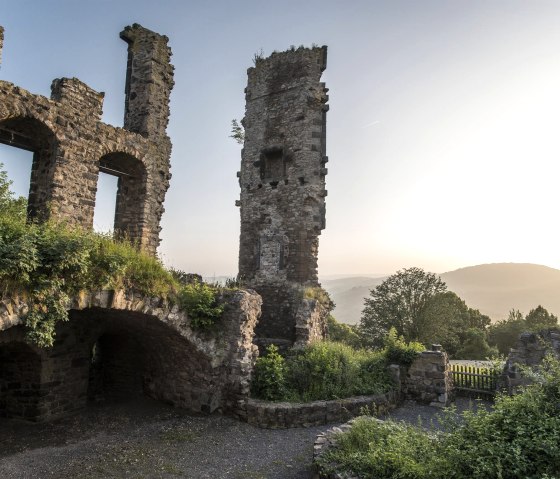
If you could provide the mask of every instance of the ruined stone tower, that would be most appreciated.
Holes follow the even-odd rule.
[[[261,344],[269,341],[294,343],[309,341],[324,334],[325,301],[317,301],[312,298],[320,288],[317,275],[318,238],[325,225],[325,217],[326,135],[327,89],[320,79],[326,67],[327,47],[306,48],[300,47],[262,59],[256,58],[255,67],[248,69],[248,85],[246,89],[246,112],[242,122],[245,128],[245,139],[239,176],[241,217],[239,276],[249,286],[255,289],[263,298],[262,316],[256,331]]]
[[[0,142],[34,152],[28,202],[28,216],[42,220],[51,217],[87,228],[92,228],[99,171],[119,177],[114,228],[116,234],[127,238],[154,255],[159,244],[159,236],[164,197],[169,186],[171,143],[166,131],[169,114],[169,98],[173,83],[173,68],[170,62],[171,51],[167,44],[168,38],[135,24],[121,32],[121,36],[128,44],[128,57],[124,128],[117,128],[101,122],[104,93],[97,92],[76,78],[54,79],[50,99],[31,93],[5,81],[0,81]],[[3,30],[0,26],[0,56],[3,42]]]

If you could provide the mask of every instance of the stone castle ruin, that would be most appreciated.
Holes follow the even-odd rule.
[[[154,254],[159,244],[160,223],[165,195],[169,186],[171,142],[166,133],[169,115],[169,98],[173,83],[173,67],[170,63],[171,51],[167,44],[167,38],[135,24],[124,29],[119,36],[128,43],[128,60],[126,74],[124,128],[118,128],[101,122],[104,93],[97,92],[76,78],[55,79],[52,84],[50,99],[31,93],[5,81],[0,81],[0,142],[33,152],[33,160],[28,205],[28,217],[41,220],[52,217],[88,228],[92,227],[99,172],[105,172],[118,177],[118,188],[114,226],[116,233],[128,238],[149,253]],[[0,54],[3,41],[3,28],[0,32]]]
[[[0,417],[12,417],[38,421],[51,419],[85,407],[88,400],[145,395],[196,412],[210,413],[216,410],[246,417],[251,374],[258,351],[253,341],[256,332],[261,343],[276,341],[292,347],[323,337],[330,303],[317,282],[318,235],[325,226],[325,127],[327,90],[319,78],[326,65],[326,48],[301,48],[263,58],[250,70],[245,120],[246,138],[240,175],[241,192],[241,222],[240,277],[254,290],[223,291],[221,300],[226,306],[218,328],[212,332],[195,330],[187,314],[161,298],[145,297],[134,291],[84,291],[69,303],[69,321],[56,323],[54,346],[42,349],[26,341],[24,321],[29,308],[25,298],[3,298],[0,302]],[[116,234],[127,238],[152,255],[158,247],[164,197],[169,185],[171,142],[166,133],[173,74],[167,38],[135,24],[122,30],[120,37],[128,43],[124,125],[123,129],[100,122],[104,96],[76,78],[54,79],[50,98],[36,95],[0,79],[0,142],[34,152],[27,215],[34,220],[58,219],[88,229],[92,227],[99,172],[118,176],[118,192],[114,227]],[[5,33],[0,26],[0,55]]]
[[[317,275],[318,237],[325,226],[325,177],[327,173],[326,138],[327,88],[320,80],[327,62],[327,47],[301,48],[275,53],[266,59],[256,58],[255,67],[248,70],[248,85],[246,89],[246,110],[244,119],[245,137],[240,170],[238,174],[241,189],[240,202],[241,226],[239,264],[239,276],[246,285],[256,290],[263,299],[262,316],[255,331],[261,345],[271,342],[292,345],[323,337],[326,317],[331,307],[328,298],[320,288]]]

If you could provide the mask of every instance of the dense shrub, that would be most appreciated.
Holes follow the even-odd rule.
[[[213,323],[223,313],[223,305],[218,304],[218,290],[203,283],[182,285],[156,258],[139,251],[135,246],[125,241],[118,241],[109,236],[54,222],[40,224],[26,223],[25,215],[14,213],[14,209],[21,206],[11,204],[9,198],[2,200],[2,179],[0,171],[0,286],[3,297],[22,295],[29,301],[29,312],[25,319],[28,338],[42,348],[53,345],[56,322],[68,320],[67,308],[70,297],[84,290],[113,289],[133,289],[145,295],[167,298],[176,303],[189,314],[193,328],[203,328]]]
[[[354,422],[350,431],[337,437],[336,449],[330,450],[321,457],[320,462],[325,472],[344,471],[351,471],[356,474],[362,479],[392,478],[407,479],[426,478],[430,477],[443,479],[443,476],[430,476],[430,468],[432,464],[425,459],[432,457],[438,446],[434,435],[427,434],[417,427],[390,421],[383,422],[371,417],[360,417]]]
[[[390,421],[380,422],[369,419],[359,419],[349,432],[339,435],[336,446],[321,457],[320,462],[324,468],[357,472],[361,478],[474,479],[551,479],[558,476],[560,469],[560,361],[548,358],[538,374],[534,375],[535,383],[516,396],[498,396],[493,410],[487,411],[481,408],[476,412],[467,411],[456,421],[446,420],[447,428],[444,432],[426,431],[414,426],[407,426]]]
[[[220,303],[218,297],[219,289],[205,283],[194,282],[185,284],[179,291],[178,295],[178,299],[180,307],[187,312],[191,320],[191,325],[196,329],[206,329],[215,324],[217,320],[221,317],[224,310],[224,304]]]
[[[278,352],[278,348],[272,344],[267,347],[267,353],[257,359],[254,370],[254,376],[251,385],[251,392],[253,396],[261,399],[274,401],[284,399],[286,392],[286,367],[284,358]]]
[[[339,322],[335,319],[333,315],[329,314],[327,318],[327,336],[330,341],[343,343],[356,349],[363,346],[359,331],[356,325],[350,325]]]
[[[266,356],[257,360],[252,391],[255,397],[271,400],[306,401],[335,399],[364,394],[375,394],[385,392],[391,388],[391,383],[386,370],[386,360],[382,351],[356,350],[344,344],[325,341],[312,344],[300,351],[291,352],[286,359],[279,355],[276,349],[270,350]],[[277,389],[273,384],[275,380],[278,384]]]
[[[420,352],[424,351],[425,347],[421,343],[412,341],[407,343],[402,335],[399,337],[395,328],[390,328],[389,332],[384,339],[384,353],[386,360],[390,363],[394,363],[409,366],[416,358]]]

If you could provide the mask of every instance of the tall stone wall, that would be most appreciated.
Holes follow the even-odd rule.
[[[274,53],[266,59],[256,59],[255,67],[248,69],[248,84],[246,90],[246,112],[242,123],[245,128],[245,138],[239,174],[241,218],[239,276],[263,296],[263,312],[256,333],[261,338],[273,338],[296,342],[296,317],[300,308],[308,307],[302,301],[304,287],[319,287],[317,272],[318,238],[325,225],[325,177],[327,173],[326,136],[327,89],[320,79],[326,67],[327,48],[314,47],[310,49],[301,47],[280,53]]]
[[[34,152],[28,206],[28,216],[42,220],[52,217],[87,228],[92,228],[99,171],[118,176],[118,189],[115,224],[115,232],[130,239],[146,251],[154,254],[159,244],[160,223],[165,195],[169,186],[171,143],[166,133],[169,111],[169,97],[173,84],[173,68],[169,62],[171,53],[166,38],[136,24],[123,30],[121,36],[129,45],[126,92],[125,128],[118,128],[101,122],[104,93],[97,92],[76,78],[54,79],[50,99],[31,93],[5,81],[0,81],[0,142]]]

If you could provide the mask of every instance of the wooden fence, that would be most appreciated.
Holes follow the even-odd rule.
[[[456,364],[451,364],[451,369],[454,387],[458,394],[475,395],[492,396],[496,393],[498,377],[500,375],[500,371],[494,368],[486,366],[480,366]]]

